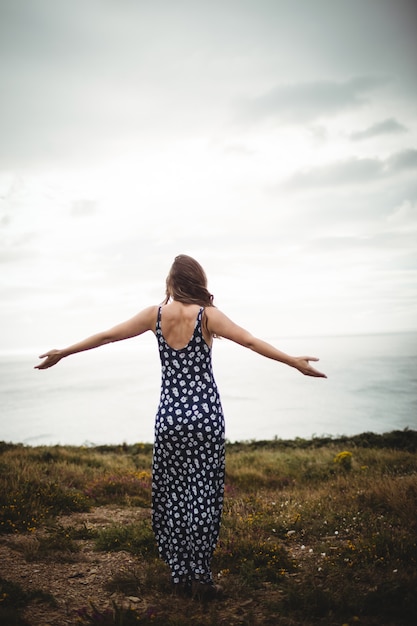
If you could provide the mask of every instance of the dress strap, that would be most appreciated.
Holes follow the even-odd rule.
[[[161,323],[161,313],[162,305],[159,305],[158,310],[157,318],[156,329],[160,329]]]
[[[203,316],[205,309],[204,307],[201,307],[197,316],[196,320],[195,331],[193,332],[197,331],[202,338],[203,334]]]

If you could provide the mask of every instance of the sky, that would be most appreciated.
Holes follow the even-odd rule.
[[[0,172],[1,352],[61,347],[131,317],[140,309],[163,300],[165,278],[176,253],[191,254],[204,265],[217,306],[238,323],[264,338],[417,330],[417,6],[414,0],[175,0],[0,0]]]

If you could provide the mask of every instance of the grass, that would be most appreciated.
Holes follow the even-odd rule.
[[[23,543],[27,560],[76,558],[77,540],[92,540],[97,551],[125,550],[136,556],[131,571],[116,571],[107,585],[110,594],[114,590],[147,599],[147,610],[114,606],[112,610],[81,606],[76,619],[82,624],[163,624],[167,626],[241,624],[246,626],[275,625],[287,626],[321,624],[325,626],[348,624],[403,626],[417,623],[416,589],[417,585],[417,432],[408,430],[378,435],[367,433],[352,438],[228,443],[224,515],[220,538],[213,560],[213,568],[225,591],[226,599],[203,608],[194,601],[173,599],[166,590],[170,575],[159,558],[150,525],[151,445],[89,447],[27,447],[0,443],[0,533],[27,537]],[[135,524],[113,524],[95,531],[84,526],[61,526],[56,516],[102,506],[143,507],[147,512],[143,520]],[[18,624],[22,601],[31,602],[30,596],[2,591],[7,594],[0,602],[0,623]],[[42,535],[31,542],[31,537],[41,529]],[[1,589],[13,584],[3,580]]]
[[[139,555],[148,558],[153,558],[157,557],[158,551],[149,519],[140,523],[124,525],[123,526],[113,525],[98,532],[95,542],[96,549],[105,551],[124,550],[128,551],[137,556]]]

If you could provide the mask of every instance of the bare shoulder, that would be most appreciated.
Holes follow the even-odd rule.
[[[142,334],[147,331],[150,330],[154,331],[156,325],[158,306],[154,305],[142,310],[131,318],[112,328],[108,333],[111,341],[116,341],[128,338]]]
[[[219,321],[227,321],[233,323],[232,321],[226,314],[216,307],[212,306],[208,307],[207,306],[204,310],[208,320]]]
[[[157,322],[158,312],[160,305],[152,305],[147,307],[137,314],[143,319],[143,321],[148,323],[149,329],[154,330]]]
[[[224,318],[226,317],[224,313],[221,310],[214,306],[207,306],[209,307],[205,307],[204,312],[207,317],[208,320],[213,320],[213,321]]]
[[[140,319],[144,322],[148,321],[150,323],[154,320],[156,321],[158,313],[159,306],[157,305],[152,305],[140,310],[132,319]]]
[[[221,336],[236,341],[241,342],[241,334],[247,332],[239,326],[220,310],[214,307],[208,307],[204,310],[207,316],[208,328],[211,334]]]

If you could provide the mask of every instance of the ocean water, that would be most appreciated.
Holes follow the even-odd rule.
[[[215,340],[213,350],[214,373],[221,395],[226,421],[226,436],[229,441],[356,434],[367,431],[382,433],[397,429],[417,428],[417,333],[388,334],[303,338],[268,338],[274,345],[291,354],[305,354],[321,357],[317,367],[328,375],[328,379],[316,379],[303,376],[293,369],[264,358],[226,340]],[[0,358],[0,389],[1,395],[0,440],[31,445],[71,444],[76,445],[152,442],[154,417],[159,399],[160,373],[156,341],[151,334],[122,343],[106,346],[97,350],[72,356],[49,370],[39,371],[32,368],[38,362],[37,354],[3,354]]]

